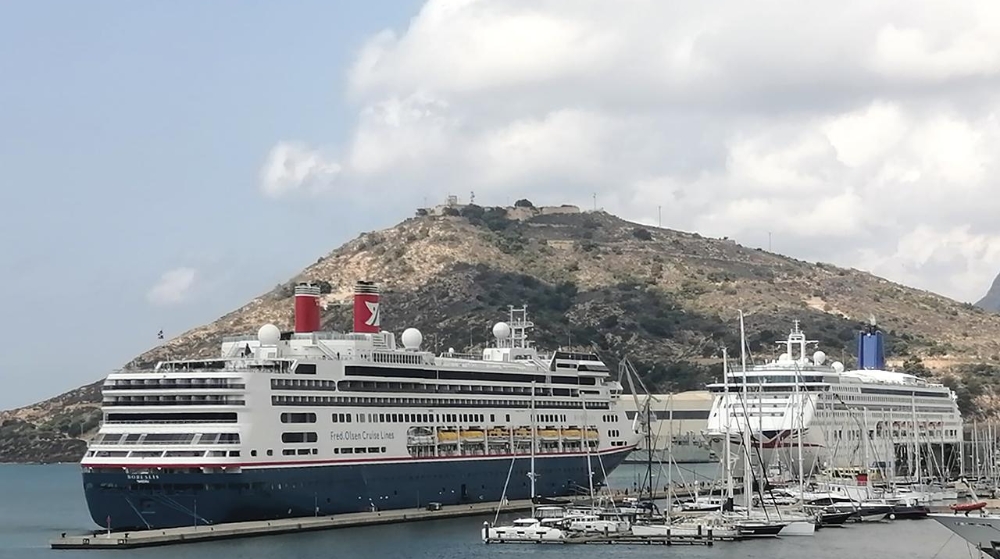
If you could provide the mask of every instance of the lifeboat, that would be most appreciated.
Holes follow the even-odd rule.
[[[523,439],[531,439],[532,435],[530,430],[526,428],[520,428],[515,430],[514,435],[516,438]]]
[[[588,440],[595,440],[599,439],[599,434],[598,430],[594,429],[588,429],[586,435]]]
[[[538,435],[541,439],[548,440],[558,440],[559,436],[559,431],[555,429],[538,429]]]
[[[502,438],[509,438],[509,432],[507,429],[493,428],[488,431],[488,435],[491,439]]]
[[[966,512],[984,509],[987,505],[987,503],[983,501],[972,503],[957,503],[949,505],[949,507],[952,511],[959,512]]]
[[[440,431],[438,434],[438,442],[456,442],[458,438],[458,434],[454,431]]]
[[[581,438],[582,434],[581,429],[571,428],[562,430],[562,437],[566,439],[572,439],[577,440]]]
[[[461,437],[463,441],[472,442],[481,442],[485,440],[485,433],[480,430],[461,430]]]

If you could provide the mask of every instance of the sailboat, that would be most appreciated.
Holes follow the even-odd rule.
[[[735,414],[730,410],[730,405],[725,406],[723,413],[727,413],[725,437],[730,438],[728,423],[731,415],[741,415],[745,425],[740,425],[741,442],[740,446],[743,460],[744,489],[743,487],[744,503],[742,514],[735,512],[729,513],[729,517],[743,536],[804,535],[812,535],[815,529],[815,521],[805,516],[774,508],[772,510],[778,518],[772,519],[767,507],[756,509],[752,508],[751,493],[754,470],[752,466],[750,452],[752,447],[750,433],[751,429],[747,399],[748,395],[746,355],[746,343],[743,312],[739,311],[741,350],[741,375],[742,385],[738,393],[741,409]],[[802,475],[800,450],[800,460],[799,475]],[[727,388],[726,399],[731,399]],[[762,472],[765,466],[761,463]]]
[[[481,534],[484,544],[495,543],[543,542],[559,543],[565,540],[566,532],[559,527],[563,520],[563,509],[559,507],[536,507],[536,483],[535,460],[537,440],[537,419],[535,411],[535,404],[536,388],[533,380],[531,390],[531,422],[532,436],[530,456],[530,470],[528,474],[530,481],[530,492],[532,501],[531,516],[517,519],[509,526],[492,526],[489,522],[484,521]],[[501,507],[498,504],[497,517]]]

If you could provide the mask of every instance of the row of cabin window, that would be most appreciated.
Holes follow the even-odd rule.
[[[345,392],[395,392],[418,393],[475,393],[498,394],[531,395],[531,386],[471,385],[437,384],[409,382],[388,382],[364,380],[342,380],[337,382],[336,389]],[[539,396],[562,396],[576,397],[581,393],[598,395],[599,391],[573,388],[543,387],[535,387],[535,394]]]
[[[237,379],[218,379],[214,378],[202,379],[176,379],[167,378],[163,379],[139,379],[105,380],[104,388],[119,390],[131,390],[156,388],[173,389],[244,389],[246,385]]]
[[[442,422],[453,424],[460,422],[465,423],[482,423],[486,421],[485,414],[435,414],[381,413],[377,414],[371,413],[367,415],[367,422],[392,423],[423,423]],[[566,422],[566,414],[538,414],[538,421],[547,423]],[[331,422],[338,423],[352,423],[352,414],[346,413],[333,413]],[[365,423],[366,414],[356,414],[359,423]],[[489,414],[489,423],[496,423],[496,414]],[[297,415],[310,415],[312,420],[307,422],[315,423],[315,414],[297,414]],[[510,423],[510,414],[505,414],[505,421]]]
[[[275,379],[271,379],[271,389],[291,389],[314,390],[336,390],[336,382],[328,380],[306,379],[294,379],[279,378]]]
[[[392,405],[439,406],[443,407],[462,406],[530,408],[530,400],[481,400],[459,399],[413,398],[381,397],[302,396],[285,396],[271,395],[272,405],[326,405],[330,406],[345,405]],[[536,404],[536,408],[581,408],[580,403],[575,401],[555,401]],[[588,409],[609,409],[610,402],[583,402]]]
[[[353,448],[334,448],[333,450],[334,454],[366,454],[386,453],[386,447],[355,447]]]
[[[608,433],[609,437],[620,437],[621,435],[620,431],[618,430],[608,430]]]

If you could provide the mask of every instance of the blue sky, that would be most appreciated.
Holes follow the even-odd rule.
[[[1,368],[0,409],[23,405],[97,378],[155,344],[160,327],[170,336],[219,316],[282,281],[362,230],[386,226],[407,214],[401,207],[396,215],[351,212],[330,195],[324,202],[269,199],[258,194],[258,171],[271,146],[283,139],[338,141],[356,117],[345,97],[345,70],[366,37],[384,28],[405,24],[419,6],[414,3],[282,2],[23,2],[0,4],[0,270],[0,335],[8,344]],[[198,279],[182,305],[155,305],[146,296],[164,272],[181,267],[197,269]]]
[[[390,2],[0,2],[0,335],[8,344],[0,369],[0,409],[25,404],[94,380],[155,344],[159,328],[170,338],[242,305],[361,232],[391,226],[423,204],[455,194],[488,206],[527,197],[537,204],[597,205],[627,219],[729,239],[807,260],[853,267],[965,302],[980,299],[1000,267],[1000,2],[933,3],[808,0],[681,2],[581,0],[398,0]]]

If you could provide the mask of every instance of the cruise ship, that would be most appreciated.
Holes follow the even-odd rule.
[[[494,343],[479,355],[436,354],[421,349],[422,333],[411,327],[402,332],[399,348],[393,333],[380,330],[379,289],[371,282],[358,282],[354,289],[354,332],[320,332],[320,288],[306,282],[295,287],[295,331],[282,332],[272,324],[263,325],[255,336],[224,339],[219,358],[164,361],[147,370],[122,370],[109,375],[103,386],[103,423],[81,462],[86,501],[95,524],[108,529],[148,529],[294,517],[529,498],[529,457],[535,449],[536,497],[566,496],[587,488],[599,484],[637,446],[642,426],[627,418],[622,403],[622,386],[594,353],[561,350],[542,357],[527,337],[532,326],[525,308],[510,308],[509,320],[493,325]]]
[[[818,471],[856,468],[865,472],[874,469],[888,477],[913,476],[919,471],[923,477],[945,477],[961,453],[962,421],[955,394],[949,388],[904,372],[886,370],[883,335],[873,320],[858,333],[858,370],[845,371],[842,362],[829,363],[823,351],[807,352],[817,342],[808,340],[796,322],[785,342],[782,354],[774,361],[729,371],[723,382],[708,385],[715,396],[704,435],[721,456],[725,439],[730,439],[732,456],[740,456],[743,430],[748,430],[753,448],[750,452],[753,469],[782,467],[787,471],[798,473],[800,447],[802,470],[806,475]],[[742,460],[737,460],[733,471],[741,471]]]

